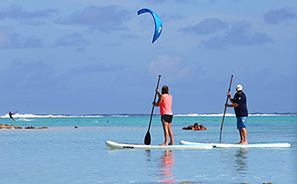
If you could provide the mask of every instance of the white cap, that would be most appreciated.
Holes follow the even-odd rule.
[[[238,84],[236,87],[236,91],[242,91],[243,89],[242,85]]]

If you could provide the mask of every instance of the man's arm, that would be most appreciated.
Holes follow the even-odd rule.
[[[238,104],[237,103],[234,103],[230,104],[225,104],[225,107],[238,107]]]
[[[228,92],[227,95],[231,102],[232,103],[234,103],[234,101],[231,96],[230,92]]]
[[[228,92],[227,95],[230,100],[232,104],[225,104],[225,107],[238,107],[239,104],[238,103],[234,103],[234,100],[231,96],[230,92]]]

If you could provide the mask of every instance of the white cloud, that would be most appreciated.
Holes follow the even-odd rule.
[[[146,65],[148,74],[152,76],[156,76],[160,74],[166,77],[167,81],[176,81],[182,80],[189,77],[190,76],[194,73],[196,66],[188,65],[183,64],[182,58],[178,56],[159,55],[154,59],[148,63]]]

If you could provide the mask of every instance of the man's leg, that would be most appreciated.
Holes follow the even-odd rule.
[[[242,144],[248,144],[247,139],[247,133],[246,128],[243,128],[241,129],[242,133]]]
[[[240,137],[241,141],[237,144],[248,144],[247,139],[247,133],[246,128],[243,128],[239,130]]]

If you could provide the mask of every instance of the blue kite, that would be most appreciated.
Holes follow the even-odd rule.
[[[162,22],[159,16],[152,11],[148,9],[142,9],[137,12],[138,14],[139,15],[143,13],[150,13],[152,16],[154,20],[155,24],[155,31],[154,36],[152,42],[153,44],[160,36],[163,28],[162,27]]]

